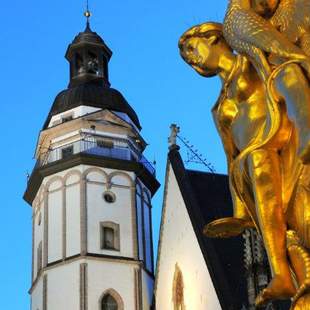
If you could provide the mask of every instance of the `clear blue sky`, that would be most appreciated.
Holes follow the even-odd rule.
[[[20,310],[29,309],[29,297],[27,293],[30,286],[31,254],[31,208],[21,199],[26,185],[26,172],[32,170],[34,150],[38,133],[42,126],[56,94],[67,86],[69,72],[67,63],[64,56],[67,46],[77,33],[84,29],[85,23],[83,15],[84,5],[83,0],[55,0],[51,1],[33,0],[10,0],[2,2],[0,23],[1,41],[0,55],[1,69],[1,115],[2,149],[0,153],[2,165],[0,235],[0,243],[1,279],[0,283],[1,309]],[[110,65],[110,79],[113,87],[121,91],[138,114],[143,128],[142,134],[149,144],[146,154],[151,161],[156,157],[158,178],[163,185],[167,151],[167,138],[169,134],[169,126],[173,121],[181,126],[182,135],[188,138],[203,153],[219,172],[225,172],[225,157],[211,117],[210,110],[216,99],[220,90],[218,78],[208,79],[201,78],[182,61],[178,53],[177,42],[180,35],[191,26],[208,20],[221,21],[225,11],[227,0],[159,0],[155,1],[137,0],[106,1],[90,0],[93,13],[92,28],[102,36],[114,53]],[[162,187],[153,200],[154,236],[156,245],[159,226],[162,200]]]

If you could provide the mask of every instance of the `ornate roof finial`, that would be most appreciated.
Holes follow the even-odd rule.
[[[178,149],[179,149],[179,146],[177,144],[177,138],[178,134],[180,131],[180,127],[179,127],[175,124],[171,124],[170,129],[171,129],[171,133],[169,139],[168,137],[169,146],[169,150]]]
[[[85,10],[84,15],[87,19],[86,31],[89,30],[90,32],[90,21],[89,23],[90,18],[92,15],[89,9],[89,0],[86,0],[86,12]]]

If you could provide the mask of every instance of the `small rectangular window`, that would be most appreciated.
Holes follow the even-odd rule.
[[[56,120],[52,123],[52,126],[54,126],[58,125],[62,123],[62,120],[60,119]]]
[[[100,237],[101,243],[100,245],[101,249],[112,250],[119,251],[120,249],[119,225],[115,223],[111,222],[104,222],[100,223]]]
[[[103,248],[108,249],[114,249],[114,237],[115,239],[114,233],[114,229],[109,227],[103,227]]]
[[[114,144],[113,146],[113,141],[106,140],[100,139],[99,138],[96,142],[98,147],[105,148],[113,148]]]
[[[62,159],[68,158],[69,157],[73,155],[73,145],[66,147],[64,147],[61,151]]]
[[[67,116],[63,116],[61,120],[62,123],[68,122],[72,120],[73,120],[73,115],[69,115]]]

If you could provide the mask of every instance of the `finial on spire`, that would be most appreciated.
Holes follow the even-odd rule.
[[[168,137],[169,146],[169,150],[175,149],[179,149],[179,146],[177,144],[177,138],[178,134],[180,131],[180,127],[179,127],[175,124],[171,124],[170,129],[171,129],[171,133],[169,139]]]
[[[92,14],[89,9],[89,0],[86,0],[86,12],[85,10],[84,15],[87,19],[87,25],[86,29],[90,29],[90,21],[89,23],[90,18],[92,15]]]

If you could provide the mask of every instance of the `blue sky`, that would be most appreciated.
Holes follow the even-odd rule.
[[[2,165],[0,235],[0,243],[1,279],[0,283],[1,305],[2,309],[24,310],[29,308],[29,297],[27,293],[30,286],[31,254],[31,208],[21,199],[26,185],[26,173],[31,171],[34,163],[33,156],[37,137],[53,101],[58,92],[67,87],[69,74],[68,65],[64,57],[67,46],[78,32],[84,30],[85,22],[83,15],[84,1],[70,0],[55,0],[51,1],[33,0],[10,0],[2,3],[2,15],[0,21],[1,42],[0,55],[2,76],[1,81],[1,114],[2,149],[0,153]],[[158,180],[163,184],[167,152],[167,140],[170,124],[176,122],[181,128],[181,135],[189,139],[207,158],[215,167],[218,172],[226,172],[225,157],[211,117],[210,109],[216,100],[221,87],[217,78],[207,79],[199,77],[179,57],[177,45],[179,36],[190,26],[209,20],[222,21],[227,0],[212,1],[208,0],[162,0],[152,1],[138,0],[106,1],[90,0],[93,15],[91,23],[93,29],[99,33],[114,52],[110,65],[110,80],[113,87],[121,91],[138,114],[143,128],[142,134],[149,144],[146,155],[150,160],[156,159]],[[153,200],[154,236],[156,245],[160,219],[163,186]],[[204,169],[197,165],[195,169]]]

